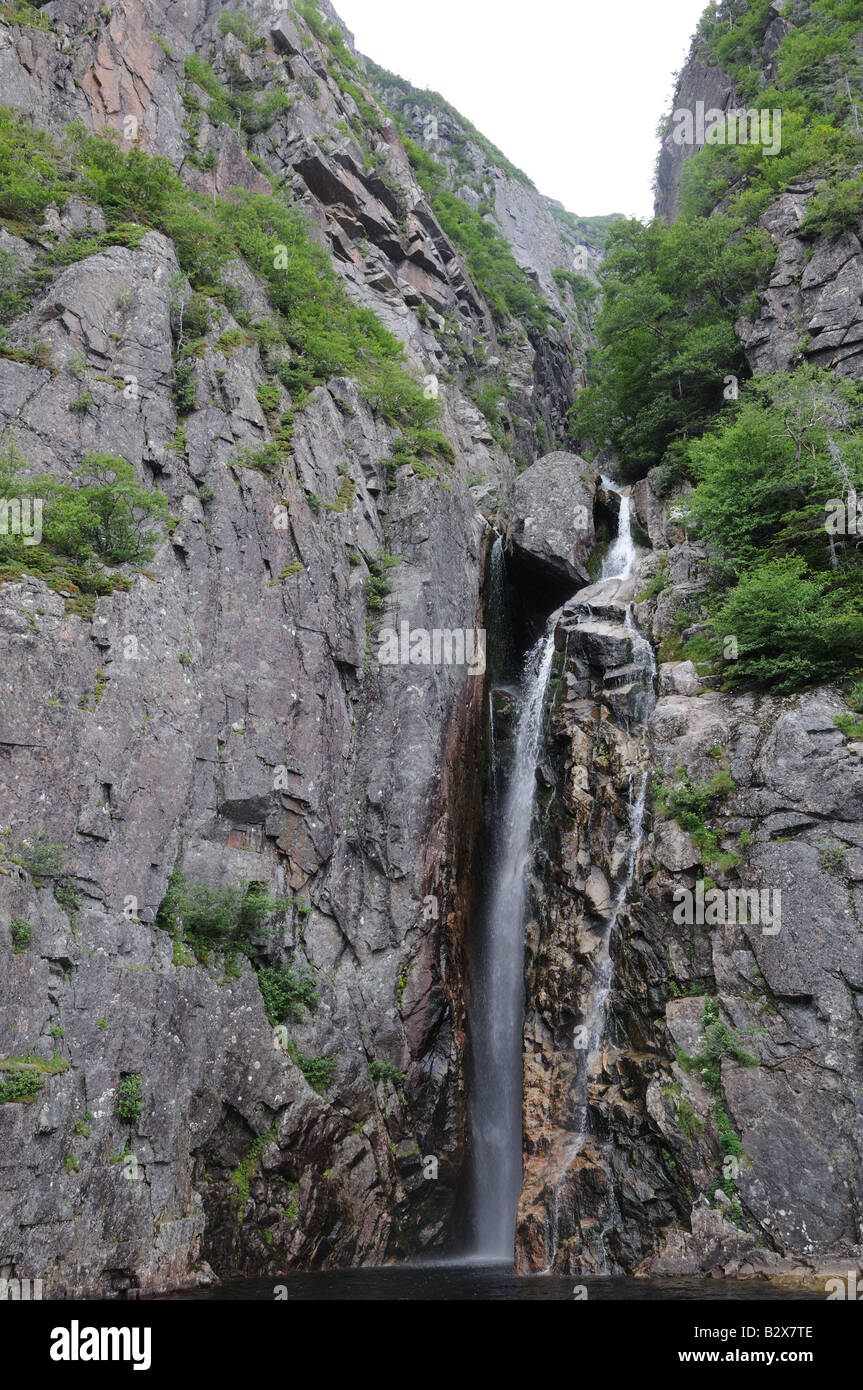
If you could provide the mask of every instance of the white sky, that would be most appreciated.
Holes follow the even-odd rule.
[[[540,191],[563,202],[568,209],[583,216],[615,212],[644,217],[653,215],[652,178],[657,147],[655,127],[670,103],[673,75],[683,64],[705,0],[542,0],[334,0],[335,8],[355,35],[360,51],[419,86],[437,90],[533,179]]]

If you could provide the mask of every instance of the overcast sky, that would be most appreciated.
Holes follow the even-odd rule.
[[[335,7],[356,37],[358,48],[377,62],[409,79],[415,86],[436,89],[533,178],[540,191],[563,202],[571,211],[584,215],[616,212],[648,218],[652,213],[652,176],[657,147],[655,125],[670,103],[673,75],[681,66],[707,0],[529,0],[334,0]]]

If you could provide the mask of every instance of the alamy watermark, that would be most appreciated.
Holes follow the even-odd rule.
[[[445,665],[466,666],[472,675],[484,676],[486,669],[486,629],[412,629],[407,621],[402,621],[398,630],[386,626],[377,636],[378,645],[377,660],[382,665],[418,666]]]
[[[834,1277],[827,1280],[825,1286],[828,1301],[834,1300],[843,1301],[863,1301],[863,1281],[855,1269],[847,1272],[847,1280],[839,1276]],[[858,1293],[858,1278],[860,1290]]]
[[[780,109],[747,109],[733,108],[727,111],[716,108],[705,109],[705,102],[698,100],[693,108],[676,108],[672,114],[672,139],[675,144],[702,147],[706,145],[761,145],[766,156],[776,156],[781,150],[781,129],[782,115]]]
[[[21,535],[23,546],[38,546],[42,538],[43,499],[39,498],[0,498],[0,536]]]
[[[761,925],[761,935],[776,936],[781,931],[782,895],[781,889],[722,889],[707,886],[705,880],[697,880],[694,892],[686,887],[675,888],[673,920],[676,925],[719,925],[731,923]]]
[[[825,510],[829,513],[825,521],[825,529],[829,535],[840,535],[863,536],[863,496],[858,498],[856,491],[851,490],[846,498],[830,498],[824,504]]]
[[[0,1301],[38,1301],[43,1299],[43,1280],[39,1278],[34,1279],[0,1278]]]

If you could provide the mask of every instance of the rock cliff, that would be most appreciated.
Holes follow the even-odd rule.
[[[781,1275],[861,1258],[863,747],[838,683],[788,695],[728,689],[712,667],[682,650],[710,628],[711,551],[686,512],[694,481],[676,466],[646,471],[572,434],[569,411],[590,370],[604,235],[615,218],[580,219],[547,199],[450,105],[363,59],[328,0],[226,9],[214,0],[53,0],[41,7],[0,5],[0,649],[0,1276],[41,1279],[52,1297],[169,1289],[228,1275],[380,1263],[443,1247],[457,1236],[466,1160],[469,988],[490,751],[484,634],[497,618],[486,578],[493,535],[502,534],[522,647],[560,606],[537,796],[525,962],[524,1177],[515,1239],[518,1269],[632,1274]],[[778,176],[754,216],[776,256],[729,336],[753,373],[776,374],[805,363],[860,377],[862,224],[830,203],[826,174]],[[700,27],[674,103],[731,109],[782,77],[781,41],[811,17],[808,4],[724,2]],[[706,219],[724,211],[736,190],[690,179],[690,150],[668,132],[659,157],[657,211],[669,221],[694,197]],[[617,526],[632,511],[626,575],[601,570]],[[704,909],[710,893],[750,905],[733,919]],[[711,318],[683,368],[722,338]],[[618,464],[634,484],[624,499],[603,475]],[[824,89],[854,116],[833,71]],[[476,659],[452,658],[457,637]],[[511,720],[512,688],[496,698]]]
[[[541,423],[560,430],[571,392],[567,318],[553,282],[530,288],[530,309],[559,323],[552,352],[530,322],[485,300],[418,183],[395,125],[372,93],[351,38],[330,7],[247,5],[238,16],[204,0],[180,8],[150,0],[58,0],[0,21],[2,99],[61,148],[70,121],[169,163],[205,209],[249,194],[299,207],[349,298],[404,345],[405,371],[441,410],[430,458],[376,395],[339,367],[338,343],[315,381],[290,390],[291,355],[261,329],[273,312],[267,281],[240,253],[227,260],[218,285],[190,284],[171,235],[124,212],[121,231],[63,153],[55,158],[68,188],[38,213],[9,212],[2,230],[4,286],[16,286],[0,355],[0,409],[6,449],[35,473],[65,484],[86,457],[108,450],[166,498],[172,518],[151,559],[93,596],[16,554],[0,589],[4,676],[0,739],[1,910],[0,1074],[23,1100],[0,1105],[0,1268],[19,1277],[42,1277],[53,1296],[178,1286],[210,1274],[381,1261],[442,1240],[463,1158],[465,933],[479,808],[483,675],[458,664],[378,664],[379,629],[474,630],[482,624],[481,584],[490,529],[484,519],[513,489],[516,461],[535,457]],[[171,885],[184,882],[204,917],[235,894],[263,894],[280,906],[236,953],[183,935],[171,913]],[[275,1028],[258,981],[281,969],[298,994]]]

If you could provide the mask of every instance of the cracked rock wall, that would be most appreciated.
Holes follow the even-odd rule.
[[[248,5],[263,45],[254,52],[216,31],[221,4],[122,0],[107,9],[85,0],[53,0],[49,30],[0,23],[2,99],[59,137],[68,121],[118,129],[132,116],[144,150],[167,156],[190,186],[207,194],[285,184],[332,255],[349,292],[400,337],[417,377],[441,377],[442,425],[456,455],[446,483],[384,466],[396,436],[347,377],[318,386],[296,418],[291,456],[277,478],[231,465],[241,447],[259,448],[271,431],[256,394],[265,377],[258,346],[248,338],[228,353],[217,342],[239,325],[225,308],[194,357],[195,410],[179,422],[172,397],[171,306],[179,269],[171,241],[149,230],[136,248],[112,245],[63,269],[10,327],[11,343],[46,342],[43,365],[0,355],[0,419],[34,470],[65,480],[89,450],[118,453],[166,496],[177,522],[150,564],[83,618],[35,574],[0,585],[0,828],[0,1059],[27,1058],[44,1083],[33,1103],[0,1104],[0,1270],[15,1277],[41,1277],[50,1296],[173,1287],[216,1275],[382,1261],[441,1241],[463,1157],[464,941],[479,797],[484,685],[465,666],[379,667],[369,649],[377,623],[458,630],[480,625],[488,524],[482,517],[513,489],[514,466],[459,383],[479,352],[494,354],[495,331],[487,308],[416,184],[394,125],[364,131],[376,161],[361,146],[359,108],[301,15]],[[269,952],[314,967],[319,1009],[274,1037],[250,961],[187,963],[154,921],[174,866],[216,887],[248,881],[298,901]],[[286,83],[294,104],[249,138],[201,118],[193,152],[180,93],[184,56],[194,52],[259,92]],[[103,226],[100,212],[75,199],[34,228],[3,233],[3,245],[23,267],[45,240]],[[22,868],[21,842],[40,833],[65,848],[78,908],[59,905],[50,885]],[[385,551],[400,557],[382,613],[369,612],[369,559]],[[247,315],[267,313],[266,288],[238,261],[228,271]],[[143,1110],[129,1140],[116,1108],[123,1077],[141,1074]],[[534,390],[534,354],[523,331],[508,366],[526,395]],[[330,1058],[335,1080],[322,1095],[308,1084],[296,1056]],[[18,916],[36,925],[33,942],[16,953],[8,926]],[[552,367],[537,400],[566,389]],[[84,413],[68,409],[85,384],[94,402]],[[425,1180],[420,1159],[438,1159],[438,1179]],[[135,377],[133,399],[116,386]]]

